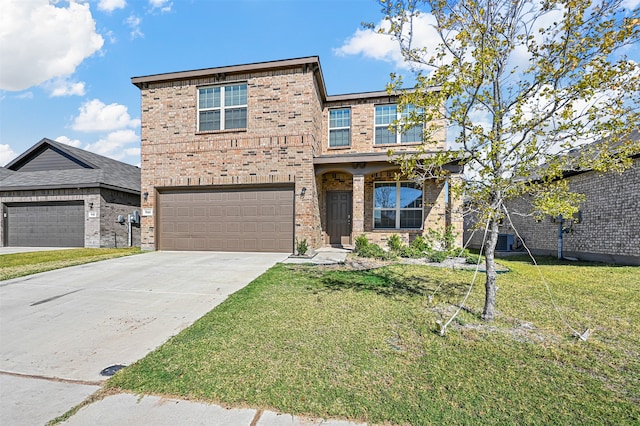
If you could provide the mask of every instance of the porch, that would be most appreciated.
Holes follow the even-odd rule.
[[[442,230],[446,227],[452,226],[461,243],[463,226],[460,204],[451,194],[450,180],[459,178],[460,166],[456,164],[446,165],[451,173],[447,179],[416,182],[399,177],[399,167],[391,162],[386,154],[360,154],[358,155],[343,155],[321,156],[314,159],[314,166],[322,232],[322,241],[325,246],[340,247],[352,247],[357,236],[364,234],[373,243],[384,245],[389,236],[397,233],[407,244],[430,229]]]

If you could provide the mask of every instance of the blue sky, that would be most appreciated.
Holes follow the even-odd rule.
[[[140,92],[131,82],[130,77],[319,55],[329,95],[384,90],[392,72],[404,75],[406,84],[411,82],[411,75],[400,54],[397,42],[388,37],[362,28],[362,22],[381,23],[383,16],[376,0],[0,0],[0,165],[4,165],[44,138],[49,138],[136,165],[140,164]],[[421,46],[431,50],[439,40],[432,26],[435,19],[428,13],[423,13],[414,29],[414,47]],[[640,49],[632,44],[623,52],[639,63]],[[640,5],[640,0],[624,0],[623,6],[630,9]],[[561,12],[551,11],[546,20],[561,16]],[[515,54],[514,60],[528,61],[527,56]],[[484,122],[480,115],[476,121]]]
[[[136,165],[140,163],[140,92],[129,80],[135,76],[319,55],[329,94],[337,94],[383,90],[391,72],[401,71],[395,42],[369,39],[372,34],[362,30],[362,21],[379,23],[382,17],[378,3],[372,0],[96,0],[71,2],[64,0],[0,0],[0,128],[0,166],[5,164],[45,137],[67,143]]]

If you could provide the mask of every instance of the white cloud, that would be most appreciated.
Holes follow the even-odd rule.
[[[105,35],[109,41],[110,44],[115,44],[117,41],[117,37],[116,37],[114,32],[112,31],[107,31],[105,34]]]
[[[14,151],[12,149],[8,144],[0,144],[0,165],[5,165],[15,158],[17,157],[17,153]]]
[[[351,36],[340,48],[334,49],[334,53],[341,56],[356,55],[361,55],[378,60],[384,60],[390,62],[395,62],[398,67],[406,68],[406,67],[399,48],[398,42],[388,35],[378,33],[370,29],[357,29],[354,35]]]
[[[168,0],[149,0],[149,4],[153,11],[154,10],[158,9],[163,13],[172,11],[171,10],[172,6],[172,2]]]
[[[124,0],[100,0],[98,4],[98,9],[109,13],[114,11],[116,9],[121,9],[125,7],[126,5],[126,1]]]
[[[140,142],[140,137],[132,130],[119,130],[110,133],[105,137],[92,144],[88,144],[85,148],[86,150],[115,159],[120,160],[134,153],[139,155],[140,150],[136,147],[127,147],[128,144]]]
[[[621,6],[629,10],[633,10],[634,9],[640,5],[640,0],[626,0],[622,2]]]
[[[140,119],[131,119],[126,106],[120,104],[114,103],[107,105],[96,98],[83,104],[79,109],[80,113],[75,119],[72,126],[74,130],[86,132],[110,131],[128,128],[137,128],[140,124]]]
[[[59,78],[61,79],[56,79],[45,85],[50,92],[50,97],[75,96],[85,96],[85,82],[74,82],[63,78]]]
[[[144,35],[141,30],[140,27],[141,22],[141,18],[137,17],[134,15],[130,15],[125,21],[125,23],[129,26],[131,30],[130,33],[131,39],[134,39],[138,37],[144,37]]]
[[[335,54],[344,56],[349,55],[362,55],[374,59],[395,63],[395,66],[401,69],[406,69],[410,68],[410,64],[405,61],[401,53],[398,41],[388,34],[383,34],[371,29],[359,29],[339,48],[333,50]],[[415,18],[413,29],[414,31],[412,43],[412,47],[417,48],[426,48],[428,52],[433,53],[441,40],[434,26],[436,22],[434,16],[428,13],[423,13]],[[389,25],[388,21],[384,20],[378,24],[377,28],[389,29]]]
[[[0,17],[0,57],[7,58],[0,69],[0,90],[19,91],[42,83],[52,78],[68,76],[74,73],[78,65],[101,48],[105,40],[94,30],[96,26],[87,3],[82,4],[71,1],[67,7],[58,7],[46,0],[17,1],[3,1]]]
[[[17,99],[33,99],[34,97],[33,92],[29,91],[28,92],[24,92],[16,96]]]
[[[128,148],[124,150],[124,153],[128,156],[140,156],[141,154],[141,148],[139,147],[134,147],[132,148]]]
[[[82,143],[81,141],[77,139],[73,139],[73,140],[66,136],[59,136],[54,140],[56,141],[74,147],[79,147],[83,144]]]
[[[394,63],[398,69],[429,68],[418,64],[409,64],[402,56],[398,40],[387,34],[377,32],[378,27],[386,31],[391,27],[387,20],[381,20],[376,27],[376,30],[366,29],[359,29],[338,48],[333,50],[336,55],[360,55],[374,59]],[[433,55],[441,44],[442,40],[435,27],[437,23],[435,18],[431,13],[422,12],[413,20],[411,47],[415,49],[424,49],[426,53],[421,58],[427,60]],[[541,43],[544,39],[539,29],[551,27],[555,22],[560,22],[565,11],[561,8],[555,8],[543,14],[533,21],[527,21],[528,33],[533,34],[535,40]],[[509,60],[509,68],[523,70],[528,66],[531,56],[525,45],[517,45]],[[532,3],[527,11],[523,12],[525,16],[531,15],[537,11],[538,6]],[[450,43],[456,45],[455,37],[457,32],[453,31],[448,36]],[[464,59],[472,63],[473,61],[469,51]],[[451,59],[447,54],[442,61],[446,63]],[[625,0],[629,2],[640,3],[640,0]],[[514,76],[515,82],[519,78],[519,74]],[[408,36],[405,30],[404,38]]]

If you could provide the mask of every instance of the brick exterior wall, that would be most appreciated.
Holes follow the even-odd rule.
[[[588,172],[568,177],[571,190],[586,195],[586,201],[580,205],[581,222],[571,225],[570,221],[564,225],[571,227],[571,232],[563,234],[563,255],[576,258],[622,264],[640,265],[640,158],[635,158],[632,168],[620,174],[616,173],[599,174],[595,172]],[[556,255],[558,244],[558,225],[550,216],[537,223],[533,218],[510,215],[515,227],[533,253]],[[525,197],[508,204],[510,211],[530,212],[530,204]],[[478,231],[471,241],[472,246],[479,247],[482,239],[482,234]],[[514,229],[506,224],[500,228],[500,233],[515,234]],[[467,223],[466,240],[470,237],[470,223]]]
[[[4,191],[0,197],[0,211],[2,211],[2,204],[7,203],[50,202],[83,201],[85,210],[84,237],[84,248],[103,248],[124,247],[128,246],[128,232],[127,227],[116,223],[117,215],[122,214],[126,217],[136,209],[139,210],[140,198],[137,194],[126,193],[113,190],[97,188],[36,190],[28,191]],[[133,246],[140,246],[140,229],[134,226],[133,237]],[[4,244],[5,239],[3,234],[6,226],[0,226],[0,244]]]
[[[148,250],[156,250],[156,202],[158,192],[165,188],[217,188],[232,185],[246,185],[295,184],[295,239],[306,239],[313,249],[327,244],[325,199],[326,191],[339,190],[353,191],[353,228],[372,232],[372,184],[375,171],[396,168],[380,159],[375,166],[356,169],[349,164],[337,165],[332,169],[320,172],[313,160],[323,155],[386,154],[391,146],[374,146],[374,105],[395,103],[395,97],[384,96],[325,102],[324,87],[318,87],[317,70],[306,64],[285,69],[254,68],[250,71],[243,69],[229,73],[194,77],[190,74],[179,74],[172,80],[149,81],[140,85],[142,102],[142,193],[150,194],[141,207],[153,211],[152,215],[143,217],[141,229],[141,247]],[[204,132],[197,132],[197,93],[200,86],[246,82],[248,94],[247,129]],[[328,124],[329,108],[349,106],[352,112],[351,147],[337,149],[328,148]],[[425,224],[427,228],[446,223],[446,204],[441,185],[427,184],[425,194]],[[437,135],[439,142],[432,149],[445,149],[445,130],[443,126]],[[414,144],[393,146],[399,150],[417,149]],[[302,187],[307,189],[305,195],[301,196]]]
[[[387,153],[389,149],[399,152],[409,150],[415,150],[419,144],[406,144],[374,145],[375,105],[396,104],[396,97],[389,96],[376,98],[368,98],[355,101],[328,102],[323,110],[322,131],[322,154],[330,154]],[[329,109],[346,108],[351,108],[351,123],[352,127],[351,138],[351,145],[347,147],[329,147]],[[430,151],[442,150],[446,149],[446,131],[445,122],[437,123],[440,129],[433,136],[437,142],[428,146]]]
[[[102,189],[100,200],[100,220],[99,247],[128,247],[129,241],[129,232],[127,220],[129,215],[133,214],[134,209],[140,211],[140,195],[106,189]],[[140,247],[140,226],[132,224],[131,231],[132,246]],[[120,214],[125,218],[125,224],[118,223],[117,219]]]
[[[301,67],[287,70],[267,70],[225,77],[213,76],[207,78],[152,84],[142,91],[142,191],[150,194],[143,207],[155,207],[156,188],[171,187],[214,187],[224,185],[245,185],[294,183],[296,196],[306,187],[306,194],[295,198],[295,219],[296,239],[306,238],[311,247],[322,246],[320,217],[313,159],[319,146],[322,113],[319,92],[313,72]],[[232,82],[247,82],[248,96],[247,128],[239,131],[197,132],[197,91],[200,86]],[[155,216],[146,216],[142,222],[142,249],[155,249]]]
[[[421,235],[430,228],[441,231],[447,226],[445,194],[445,190],[444,183],[437,183],[433,181],[426,181],[423,185],[423,226],[421,230],[378,230],[374,229],[374,218],[373,214],[374,196],[374,182],[394,182],[395,171],[387,171],[373,174],[365,177],[365,189],[364,193],[365,203],[365,216],[364,227],[365,233],[370,241],[385,247],[387,239],[394,234],[398,234],[406,244],[410,243],[416,236]]]

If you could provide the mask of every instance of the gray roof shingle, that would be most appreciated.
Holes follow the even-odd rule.
[[[0,167],[0,181],[1,181],[12,174],[13,173],[14,173],[13,171],[3,167]]]
[[[67,188],[76,187],[91,187],[104,186],[140,193],[141,181],[141,172],[139,168],[125,163],[45,138],[7,165],[8,173],[2,172],[0,176],[0,190],[4,191],[11,190]],[[91,166],[92,168],[61,170],[35,171],[23,172],[10,170],[11,166],[27,158],[45,144],[49,145]]]

